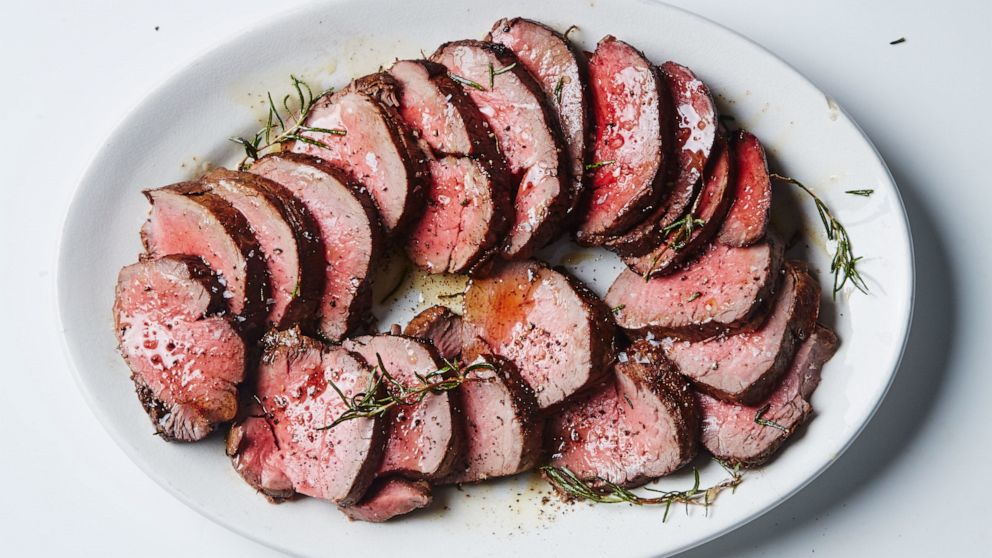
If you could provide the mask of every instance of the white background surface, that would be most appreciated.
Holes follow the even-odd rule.
[[[913,228],[918,270],[916,315],[906,357],[888,397],[863,435],[835,465],[794,498],[743,529],[693,551],[687,556],[904,555],[981,555],[991,544],[992,493],[985,478],[990,457],[988,406],[992,385],[987,363],[992,299],[984,288],[992,276],[992,218],[988,216],[989,180],[985,175],[992,122],[984,101],[992,87],[988,48],[983,48],[992,29],[992,5],[961,1],[952,9],[921,1],[896,3],[751,1],[737,3],[712,1],[674,2],[747,35],[785,59],[845,107],[877,145],[901,189]],[[5,180],[0,189],[0,300],[8,315],[0,327],[4,384],[0,389],[0,476],[5,484],[0,504],[0,545],[6,555],[203,556],[270,556],[274,553],[200,518],[151,482],[121,453],[89,412],[67,371],[54,323],[53,268],[61,221],[73,188],[93,154],[121,117],[160,81],[213,45],[300,2],[237,1],[148,3],[103,1],[19,3],[4,9],[0,24],[0,112],[6,133],[0,139]],[[908,42],[890,47],[889,41],[904,36]]]

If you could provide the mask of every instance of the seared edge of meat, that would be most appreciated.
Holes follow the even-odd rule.
[[[586,203],[588,175],[585,171],[585,165],[590,156],[592,145],[592,121],[587,62],[584,52],[578,48],[563,34],[540,22],[520,17],[510,19],[504,18],[495,23],[485,40],[502,44],[514,51],[518,59],[537,81],[558,118],[568,152],[571,168],[572,188],[567,220],[574,220]]]
[[[245,195],[260,197],[277,211],[292,233],[298,258],[297,282],[289,295],[290,299],[276,323],[269,324],[284,330],[298,325],[306,331],[314,331],[316,314],[325,283],[324,271],[327,265],[324,255],[324,247],[318,223],[306,206],[282,185],[254,174],[223,169],[215,169],[206,174],[202,179],[207,185],[223,179],[234,182],[245,189]],[[269,277],[275,291],[274,274],[270,268]],[[274,255],[266,253],[266,261],[271,261]],[[258,233],[258,226],[252,225]],[[283,294],[273,292],[277,297]]]
[[[151,215],[141,230],[141,238],[147,254],[151,257],[170,255],[155,248],[160,241],[153,238],[153,223],[156,200],[164,200],[168,196],[175,196],[189,203],[194,203],[202,207],[223,230],[223,234],[229,238],[238,252],[242,262],[228,262],[231,267],[244,269],[244,282],[240,312],[236,313],[233,322],[249,342],[259,339],[264,331],[264,325],[268,314],[271,291],[265,258],[251,227],[243,215],[228,202],[213,193],[202,182],[185,182],[142,192],[153,206]],[[202,257],[223,277],[216,262],[212,261],[213,254],[190,254]],[[229,292],[232,279],[224,277],[223,282]],[[198,223],[197,228],[202,231],[205,223]]]
[[[570,202],[569,164],[564,141],[558,120],[540,86],[535,79],[519,62],[511,50],[500,44],[474,40],[462,40],[442,44],[431,56],[431,60],[444,64],[457,81],[469,80],[479,86],[463,86],[465,90],[486,118],[497,139],[497,147],[504,156],[516,183],[514,199],[515,216],[501,253],[505,259],[519,260],[528,258],[538,249],[551,241],[561,232]],[[519,135],[523,128],[514,130],[512,125],[500,126],[498,116],[489,104],[490,96],[499,93],[499,89],[488,90],[489,66],[476,68],[452,67],[454,62],[445,63],[447,57],[459,59],[453,52],[464,49],[478,53],[500,74],[494,77],[494,85],[505,86],[508,80],[524,89],[513,91],[533,101],[531,106],[514,99],[512,104],[518,111],[526,109],[525,115],[533,119],[551,145],[533,145],[539,141],[531,132],[531,145],[527,145],[513,134]],[[540,151],[538,155],[527,155],[527,151]],[[532,199],[536,191],[542,195]]]
[[[119,273],[113,310],[118,348],[131,370],[136,393],[158,434],[168,441],[196,441],[209,435],[218,424],[233,419],[238,409],[237,387],[244,377],[246,362],[246,347],[230,322],[223,296],[224,288],[210,268],[199,257],[179,255],[144,261],[124,267]]]
[[[703,418],[702,443],[715,457],[732,466],[753,467],[762,464],[812,416],[813,408],[809,401],[814,390],[819,385],[821,368],[836,352],[839,341],[834,333],[821,325],[817,325],[812,333],[800,347],[780,385],[763,401],[753,406],[744,406],[723,402],[704,394],[699,395]],[[759,413],[761,419],[778,426],[758,423]]]
[[[618,325],[631,333],[642,335],[650,333],[659,338],[665,336],[697,341],[721,334],[729,334],[760,327],[767,316],[782,278],[783,244],[771,236],[764,243],[742,248],[713,245],[698,259],[680,268],[676,273],[646,280],[630,269],[622,271],[606,294],[605,301],[613,310]]]
[[[433,501],[430,484],[421,480],[410,480],[398,477],[389,477],[377,480],[369,489],[361,501],[350,506],[339,507],[340,511],[350,520],[377,523],[381,523],[402,515],[407,514],[430,505]]]
[[[461,355],[463,346],[462,318],[444,306],[436,305],[426,309],[415,316],[402,331],[404,335],[419,338],[429,342],[436,348],[441,358],[453,361]]]

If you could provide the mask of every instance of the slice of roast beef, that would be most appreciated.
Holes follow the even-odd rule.
[[[351,520],[380,523],[430,505],[432,501],[431,487],[426,481],[418,480],[409,480],[399,477],[390,477],[376,481],[359,503],[349,506],[341,507],[340,510]]]
[[[717,334],[734,332],[759,323],[766,315],[779,281],[783,262],[783,248],[780,242],[770,239],[747,248],[735,248],[714,244],[699,258],[670,275],[647,279],[627,268],[615,279],[604,300],[613,310],[616,321],[624,329],[641,334],[651,333],[659,338],[667,336],[698,341]]]
[[[227,201],[245,217],[254,232],[266,260],[272,296],[272,302],[267,326],[284,329],[299,325],[312,332],[314,323],[321,296],[324,290],[326,262],[324,248],[318,223],[309,210],[286,187],[250,173],[216,169],[206,174],[200,181],[203,185],[211,188],[211,192]]]
[[[467,483],[511,475],[533,468],[540,458],[542,424],[535,395],[523,380],[513,364],[501,358],[477,353],[477,350],[486,350],[483,346],[476,345],[465,348],[464,360],[468,365],[476,367],[470,374],[471,379],[460,386],[462,425],[466,434],[464,456],[456,465],[451,475],[438,481],[442,483]],[[477,368],[481,365],[489,365],[485,368]]]
[[[557,116],[568,151],[572,183],[570,214],[575,212],[585,200],[585,166],[588,152],[591,146],[591,113],[588,88],[587,62],[584,53],[573,45],[564,35],[539,22],[519,17],[511,19],[501,19],[494,24],[486,40],[501,44],[509,48],[528,72],[536,79]]]
[[[502,45],[480,41],[464,40],[441,45],[431,58],[446,67],[452,79],[460,83],[486,119],[497,140],[497,146],[507,162],[510,173],[514,176],[514,213],[509,234],[503,245],[503,256],[509,259],[524,259],[554,238],[560,231],[562,220],[570,204],[569,165],[559,125],[538,83],[520,64],[511,51]]]
[[[552,451],[551,466],[567,468],[580,478],[596,485],[605,485],[604,480],[625,487],[636,487],[681,468],[696,455],[699,426],[699,414],[695,397],[688,383],[660,351],[645,341],[638,341],[620,356],[614,368],[614,377],[589,395],[568,405],[549,421],[548,433]]]
[[[413,226],[405,244],[407,254],[414,264],[430,273],[461,273],[471,269],[492,254],[508,229],[511,204],[506,191],[498,180],[494,180],[482,164],[472,158],[447,156],[430,162],[431,183],[424,212],[417,223]]]
[[[268,334],[264,340],[265,350],[258,370],[253,400],[245,419],[233,426],[228,436],[227,451],[236,469],[249,484],[272,499],[285,498],[297,493],[331,501],[342,506],[354,504],[363,496],[375,476],[385,444],[385,419],[377,416],[356,418],[329,426],[348,409],[338,390],[348,399],[375,388],[372,370],[361,357],[342,348],[326,346],[293,330]]]
[[[666,114],[668,93],[657,70],[642,53],[630,45],[610,36],[601,39],[589,61],[590,88],[595,124],[595,139],[591,159],[591,188],[587,211],[577,232],[577,238],[581,243],[592,244],[604,237],[623,233],[644,219],[650,213],[664,191],[671,117]]]
[[[668,166],[670,183],[662,201],[650,216],[630,230],[620,235],[607,238],[601,244],[622,256],[639,256],[657,247],[664,238],[662,231],[683,216],[697,194],[716,140],[718,125],[716,109],[708,88],[687,68],[673,62],[667,62],[658,68],[672,97],[675,115],[674,164]]]
[[[204,438],[220,423],[233,419],[237,410],[237,386],[245,377],[246,347],[227,317],[221,317],[226,311],[224,288],[214,274],[200,258],[191,256],[166,256],[158,259],[149,259],[123,268],[119,273],[113,310],[119,349],[130,369],[137,393],[158,434],[167,440],[192,441]]]
[[[729,149],[725,138],[718,136],[710,167],[702,188],[688,213],[662,230],[663,241],[658,247],[641,256],[631,256],[623,258],[628,267],[645,277],[651,277],[669,274],[675,271],[681,264],[694,258],[707,246],[720,229],[724,218],[733,200],[734,189],[729,185],[733,180],[733,168],[730,163]]]
[[[381,231],[377,215],[368,192],[343,171],[321,159],[294,153],[279,153],[264,157],[252,165],[250,171],[277,183],[292,192],[316,219],[327,265],[322,271],[325,281],[318,308],[317,328],[321,336],[329,340],[338,340],[356,329],[365,319],[372,303],[371,284],[371,268],[378,257],[381,247]]]
[[[753,406],[743,406],[721,401],[704,394],[698,395],[703,416],[702,443],[715,457],[732,466],[738,465],[750,467],[762,464],[811,416],[813,409],[809,401],[812,393],[819,383],[821,367],[835,354],[838,342],[836,335],[825,327],[817,325],[811,335],[799,348],[793,361],[780,384],[768,398]]]
[[[666,353],[699,390],[721,400],[753,406],[766,398],[777,386],[792,359],[799,344],[812,333],[819,310],[819,287],[799,262],[786,262],[782,287],[764,325],[758,329],[696,342],[675,340],[667,338],[661,343]]]
[[[378,471],[379,476],[399,473],[407,476],[431,478],[446,475],[458,457],[462,445],[461,432],[456,425],[455,406],[452,393],[442,392],[427,394],[422,401],[413,405],[392,407],[388,413],[389,433],[385,453]],[[344,340],[343,347],[360,355],[371,365],[385,370],[396,381],[411,389],[422,383],[417,376],[422,377],[443,368],[430,344],[413,338],[395,335],[376,335]],[[386,382],[385,389],[392,389]]]
[[[451,78],[443,65],[427,60],[403,60],[395,63],[388,71],[400,85],[399,112],[409,126],[430,148],[437,156],[456,155],[471,157],[482,163],[488,172],[508,181],[506,165],[496,146],[496,137],[482,113],[462,87]]]
[[[537,261],[509,262],[489,277],[472,281],[465,296],[465,343],[481,342],[486,349],[482,351],[507,358],[520,370],[520,374],[536,394],[540,407],[546,409],[560,403],[605,376],[613,356],[614,324],[605,305],[578,280]]]
[[[740,129],[733,137],[731,145],[733,161],[736,168],[734,201],[729,210],[717,238],[718,242],[731,246],[749,246],[764,237],[768,224],[772,199],[772,188],[764,150],[759,140],[753,135]]]
[[[404,335],[418,338],[430,342],[437,350],[441,358],[453,361],[461,355],[463,346],[462,318],[446,307],[437,305],[424,310],[412,319],[403,330]]]
[[[288,144],[288,150],[317,156],[343,168],[367,188],[375,202],[387,232],[403,231],[420,212],[428,177],[425,156],[396,110],[395,81],[385,73],[365,77],[354,86],[322,97],[316,101],[304,124],[307,128],[299,133],[308,141],[296,141]],[[332,133],[313,131],[313,128],[336,131]]]
[[[256,340],[262,335],[270,304],[271,290],[264,254],[256,237],[244,215],[221,197],[212,193],[209,184],[202,182],[187,182],[143,192],[152,204],[150,216],[141,229],[141,236],[148,256],[154,258],[175,254],[183,254],[201,257],[220,276],[219,280],[224,287],[223,296],[239,330],[250,341]]]

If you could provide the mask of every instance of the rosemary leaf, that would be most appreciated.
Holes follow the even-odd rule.
[[[621,311],[622,312],[625,307],[625,304],[621,304],[617,306],[612,308],[611,307],[611,311],[614,315],[618,315]]]
[[[464,86],[470,87],[482,91],[486,90],[483,86],[476,82],[455,74],[448,72],[447,75],[454,81]]]
[[[561,97],[564,84],[564,76],[561,76],[557,81],[554,90],[554,94],[556,101],[557,105],[561,106]]]
[[[859,190],[848,190],[844,192],[847,194],[856,195],[858,196],[869,197],[874,194],[875,190],[873,189],[863,189]]]
[[[585,170],[595,170],[605,166],[611,165],[616,162],[613,160],[608,160],[604,161],[600,161],[588,164],[585,165]]]
[[[778,423],[761,418],[768,412],[770,405],[766,404],[757,411],[754,418],[754,422],[762,426],[774,428],[788,434],[790,433],[790,429]]]

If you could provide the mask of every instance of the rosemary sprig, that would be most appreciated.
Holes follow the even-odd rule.
[[[667,237],[663,244],[664,248],[656,255],[644,276],[645,280],[649,278],[656,268],[662,257],[666,254],[669,249],[676,252],[683,249],[692,240],[693,235],[697,228],[705,225],[706,221],[696,216],[691,211],[678,220],[670,224],[662,229],[662,234]]]
[[[836,242],[836,248],[831,263],[831,271],[834,275],[832,295],[835,299],[837,294],[850,281],[857,289],[864,293],[868,294],[868,287],[857,268],[857,264],[863,258],[854,256],[851,240],[845,228],[836,218],[825,203],[805,185],[792,178],[776,174],[771,174],[772,178],[797,186],[810,196],[814,201],[817,211],[826,231],[827,240]]]
[[[600,161],[588,164],[585,165],[585,170],[595,170],[605,166],[611,165],[615,163],[615,160],[607,160],[603,161]]]
[[[243,146],[246,155],[238,166],[243,171],[250,162],[258,159],[276,146],[291,141],[297,141],[321,147],[329,147],[326,143],[301,134],[308,133],[320,133],[333,136],[344,136],[347,132],[343,130],[307,126],[304,124],[314,106],[314,102],[320,95],[315,97],[309,85],[301,79],[291,75],[292,84],[296,97],[291,93],[284,96],[282,102],[283,115],[273,98],[271,92],[267,93],[268,109],[265,125],[250,138],[240,137],[232,137],[228,140]]]
[[[596,481],[602,484],[603,488],[596,488],[581,479],[567,467],[543,466],[541,470],[552,485],[558,490],[570,498],[605,504],[628,503],[634,505],[665,505],[665,510],[662,521],[666,521],[672,504],[699,505],[709,508],[719,493],[727,489],[734,490],[744,480],[738,466],[732,469],[721,463],[730,476],[709,488],[700,488],[700,477],[698,469],[694,469],[694,484],[690,489],[681,491],[668,491],[649,488],[643,489],[661,496],[641,496],[612,482],[597,477]]]
[[[510,71],[517,66],[517,62],[514,62],[509,65],[499,69],[495,69],[492,63],[488,63],[489,81],[489,87],[491,91],[494,87],[495,77],[502,74]]]
[[[756,413],[753,421],[761,426],[775,428],[787,434],[792,430],[778,423],[762,418],[767,413],[770,408],[770,404],[764,404]]]
[[[464,86],[470,87],[482,91],[486,90],[483,86],[476,82],[453,73],[449,72],[446,74],[454,81]]]
[[[859,190],[848,190],[844,192],[847,194],[861,196],[865,197],[869,197],[875,193],[874,189],[861,189]]]
[[[318,431],[327,430],[349,420],[381,416],[396,406],[411,406],[420,403],[430,394],[438,394],[454,390],[467,381],[489,381],[469,375],[480,369],[493,370],[494,366],[486,362],[478,362],[462,368],[459,363],[444,359],[445,366],[439,369],[426,374],[416,374],[417,384],[408,386],[394,378],[387,370],[380,355],[376,353],[377,365],[372,369],[370,387],[348,398],[333,381],[328,380],[328,384],[334,389],[346,406],[345,411],[332,422],[325,426],[317,427]]]

